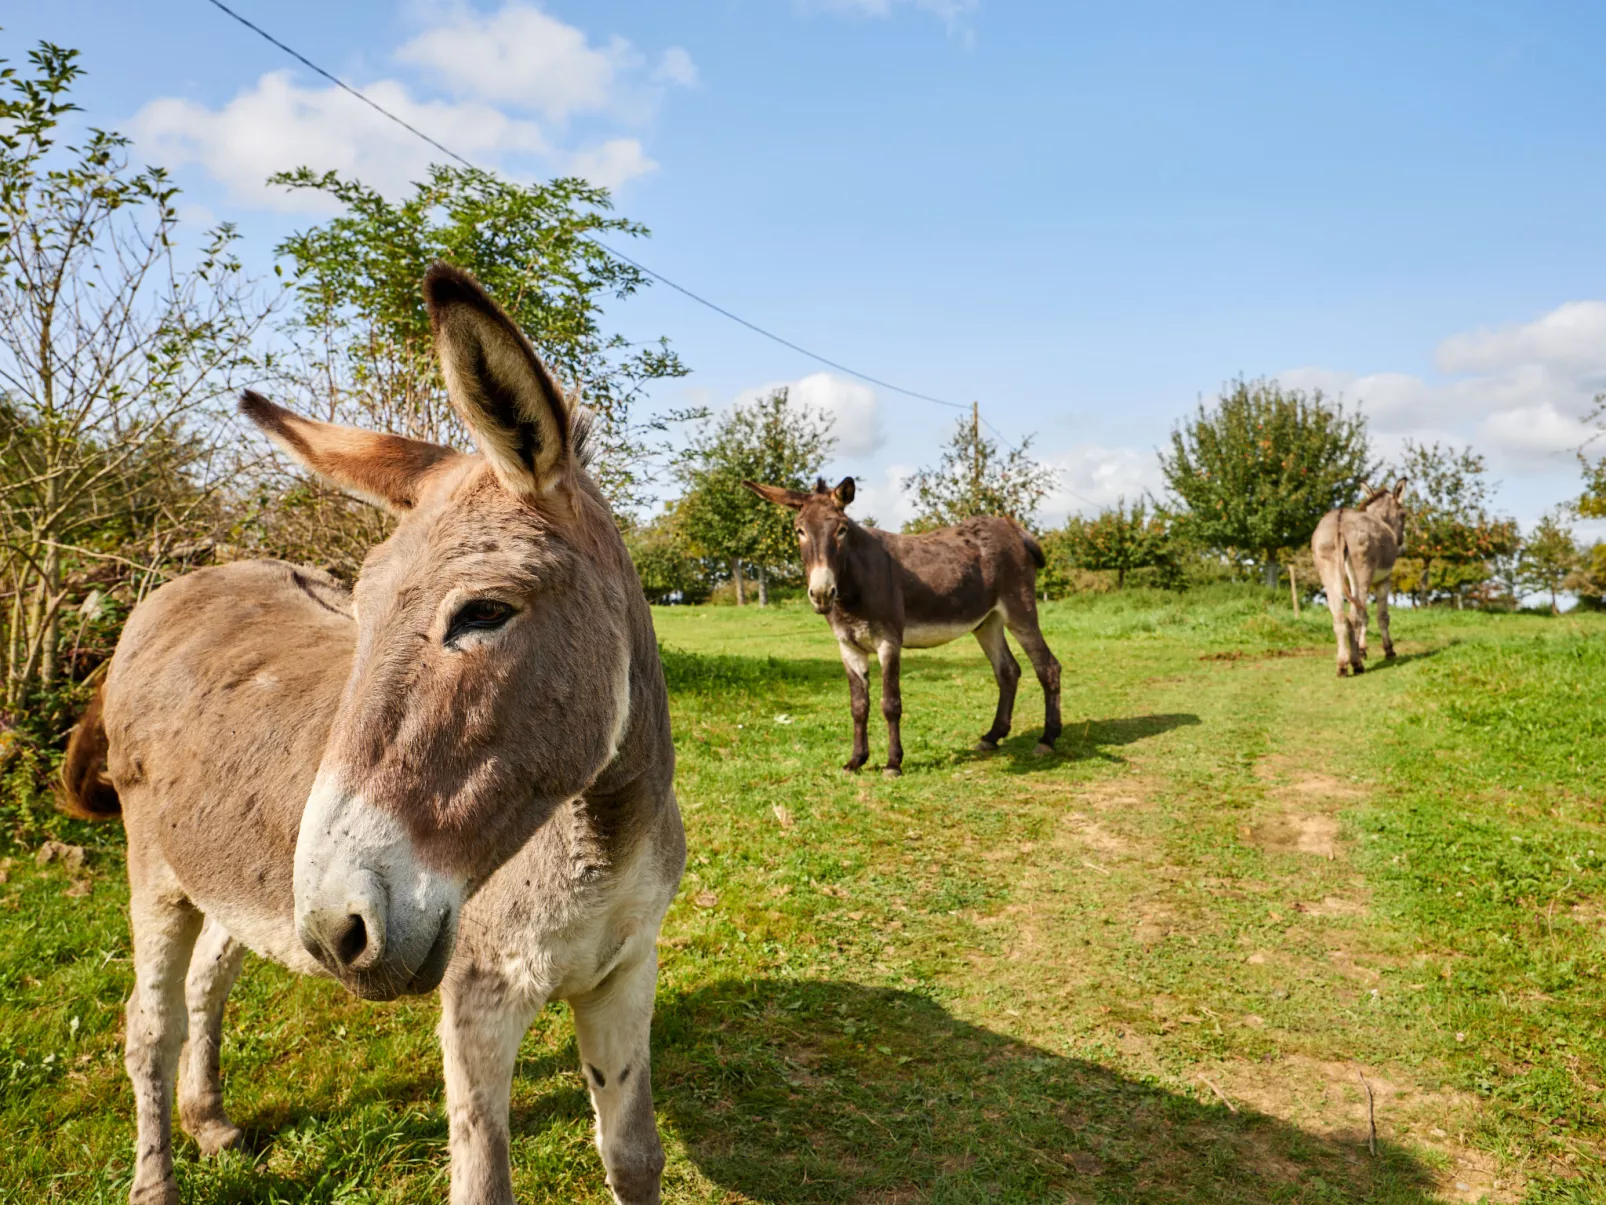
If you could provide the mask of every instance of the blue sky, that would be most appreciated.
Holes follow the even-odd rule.
[[[711,0],[705,3],[236,3],[243,13],[473,159],[524,177],[578,170],[616,187],[619,209],[655,231],[635,252],[655,269],[820,353],[915,390],[969,403],[1013,440],[1029,432],[1064,480],[1045,519],[1160,485],[1153,455],[1178,417],[1238,372],[1339,392],[1366,408],[1383,452],[1409,437],[1470,441],[1491,459],[1505,508],[1526,523],[1576,491],[1580,419],[1606,383],[1606,96],[1595,84],[1606,45],[1606,5],[1007,3],[985,0]],[[81,48],[89,74],[78,95],[94,121],[133,133],[145,158],[171,164],[197,217],[235,219],[262,254],[283,233],[317,219],[260,186],[267,172],[307,161],[399,189],[431,154],[199,0],[155,0],[139,6],[57,0],[6,14],[0,52],[16,61],[40,37]],[[859,475],[864,512],[899,519],[898,475],[935,458],[952,413],[842,378],[658,287],[614,312],[631,335],[668,334],[695,372],[657,400],[720,406],[766,385],[791,381],[838,414],[842,445],[834,470]]]

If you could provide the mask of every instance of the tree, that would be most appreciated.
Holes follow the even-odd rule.
[[[1317,392],[1287,391],[1274,381],[1238,379],[1220,395],[1213,412],[1200,405],[1195,416],[1172,430],[1170,455],[1160,453],[1160,466],[1178,505],[1178,533],[1201,546],[1259,563],[1266,586],[1275,587],[1278,577],[1277,550],[1307,544],[1324,513],[1351,500],[1373,468],[1364,420]]]
[[[1580,551],[1571,530],[1563,524],[1558,514],[1552,512],[1542,518],[1521,547],[1518,580],[1524,590],[1549,594],[1553,614],[1559,613],[1557,593],[1566,587],[1568,581],[1583,566]]]
[[[1074,516],[1067,521],[1062,538],[1070,563],[1077,568],[1112,571],[1117,574],[1117,588],[1124,588],[1126,574],[1130,570],[1167,565],[1171,559],[1170,532],[1163,516],[1140,500],[1128,508],[1123,498],[1112,508],[1106,508],[1091,520]]]
[[[1588,447],[1606,433],[1606,392],[1594,397],[1594,407],[1584,421],[1595,423],[1596,433],[1578,449],[1578,457],[1584,474],[1585,488],[1575,507],[1580,516],[1586,518],[1606,518],[1606,455],[1591,462],[1587,453]]]
[[[644,237],[644,226],[612,215],[609,192],[574,178],[523,186],[474,169],[434,165],[409,195],[394,203],[358,181],[302,169],[273,176],[270,183],[324,194],[342,206],[342,214],[284,240],[277,251],[288,259],[296,308],[289,332],[307,352],[285,373],[284,386],[301,393],[312,410],[327,418],[443,443],[462,443],[468,438],[446,398],[420,287],[425,270],[438,258],[473,272],[521,327],[564,387],[596,412],[594,475],[618,512],[643,505],[667,423],[689,416],[685,411],[642,420],[634,405],[648,384],[687,372],[665,339],[638,345],[603,328],[603,302],[628,297],[649,283],[642,272],[591,241],[591,235]],[[301,516],[356,529],[343,555],[358,560],[376,533],[374,516],[314,485],[305,487]]]
[[[902,482],[903,490],[913,494],[917,510],[916,518],[904,526],[906,531],[924,531],[953,525],[969,518],[986,515],[1006,516],[1028,526],[1036,510],[1055,485],[1056,473],[1029,455],[1032,436],[1027,436],[1018,448],[1011,448],[1007,455],[1000,455],[997,444],[981,433],[978,407],[973,404],[971,417],[959,421],[938,466],[923,468]]]
[[[131,168],[125,137],[93,128],[78,145],[56,146],[58,126],[75,107],[68,95],[81,74],[76,52],[43,42],[30,54],[31,74],[0,70],[0,337],[0,582],[5,706],[13,708],[60,676],[64,613],[73,597],[99,597],[107,572],[139,593],[161,577],[217,521],[217,492],[232,476],[218,449],[218,433],[227,428],[240,372],[257,367],[250,348],[267,317],[233,253],[235,234],[227,225],[209,232],[193,262],[178,254],[176,191],[160,168]]]
[[[741,485],[744,479],[802,490],[809,488],[835,443],[830,415],[793,401],[784,387],[750,403],[736,407],[695,437],[679,462],[679,473],[686,492],[680,505],[681,519],[692,546],[704,555],[728,561],[740,606],[746,601],[741,562],[748,561],[756,568],[760,605],[767,605],[769,570],[797,555],[790,513],[757,497]]]
[[[625,533],[625,542],[637,570],[645,596],[652,603],[700,603],[708,597],[712,585],[708,566],[698,556],[686,534],[682,506],[676,503],[657,515],[649,523],[632,525]]]
[[[1468,590],[1489,580],[1495,559],[1517,553],[1520,535],[1514,519],[1492,517],[1487,510],[1492,489],[1484,459],[1468,446],[1459,450],[1436,443],[1430,446],[1407,441],[1401,471],[1411,483],[1411,502],[1408,508],[1405,562],[1395,574],[1399,587],[1424,605],[1436,596],[1453,599],[1459,609],[1464,603]]]

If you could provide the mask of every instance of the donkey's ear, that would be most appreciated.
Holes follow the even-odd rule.
[[[842,479],[832,491],[832,498],[838,508],[844,509],[853,501],[855,494],[855,482],[853,477],[849,476]]]
[[[253,392],[245,392],[238,407],[279,448],[306,468],[343,490],[398,514],[412,508],[418,502],[424,477],[438,464],[459,454],[445,447],[422,441],[305,419]]]
[[[424,280],[424,294],[449,399],[506,489],[529,497],[543,494],[568,475],[571,465],[571,421],[566,400],[524,336],[469,274],[439,261],[430,268]]]
[[[1397,482],[1393,489],[1393,493],[1396,500],[1401,499],[1408,483],[1408,478],[1401,477]]]
[[[809,494],[787,488],[758,483],[743,479],[742,485],[760,497],[772,503],[793,509],[799,509],[809,500]]]
[[[1371,485],[1369,481],[1363,479],[1360,483],[1361,491],[1363,498],[1379,492]]]

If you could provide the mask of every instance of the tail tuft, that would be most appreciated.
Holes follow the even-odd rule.
[[[1037,568],[1042,570],[1046,565],[1046,558],[1043,548],[1036,538],[1027,530],[1020,528],[1021,535],[1026,548]]]
[[[121,815],[121,804],[117,791],[107,775],[108,740],[102,720],[102,690],[97,690],[70,736],[62,768],[62,780],[58,806],[66,814],[80,819],[105,820]]]

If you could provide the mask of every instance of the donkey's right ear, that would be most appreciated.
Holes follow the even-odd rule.
[[[439,261],[426,273],[423,289],[449,399],[504,486],[513,493],[534,497],[545,493],[570,475],[572,434],[570,411],[563,395],[523,334],[468,273]]]
[[[238,407],[274,444],[297,462],[341,489],[373,504],[397,513],[407,511],[418,503],[424,477],[439,464],[460,454],[451,449],[421,441],[303,418],[250,390],[243,394]]]
[[[741,484],[758,496],[774,504],[793,509],[800,509],[809,499],[811,494],[787,488],[758,483],[744,479]]]

